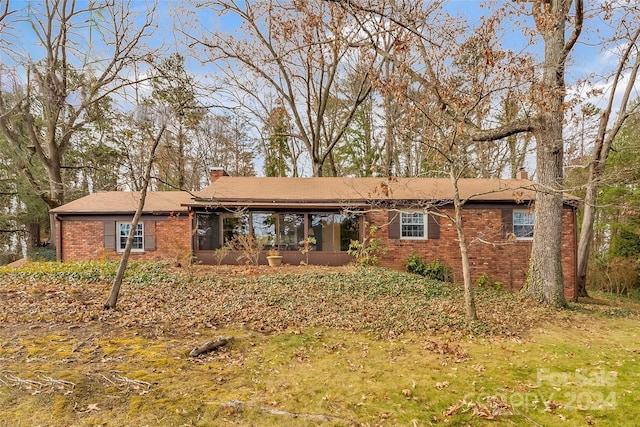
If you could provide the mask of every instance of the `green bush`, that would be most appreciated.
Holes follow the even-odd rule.
[[[611,245],[611,256],[615,258],[620,257],[637,257],[640,253],[640,237],[636,232],[622,229],[619,233],[613,237]]]
[[[484,289],[499,290],[497,291],[503,290],[503,283],[498,281],[494,281],[487,273],[482,273],[476,280],[477,287]]]
[[[55,248],[51,247],[35,247],[28,249],[27,254],[28,259],[32,261],[49,262],[56,262],[56,252]]]
[[[408,272],[416,274],[422,275],[425,265],[424,261],[414,252],[411,252],[410,256],[405,260],[405,264]]]
[[[434,260],[430,263],[426,263],[413,251],[405,261],[405,263],[408,272],[426,277],[430,279],[442,281],[450,281],[451,277],[451,268],[437,259]]]
[[[363,243],[357,240],[351,240],[347,253],[354,257],[357,265],[377,265],[378,261],[378,257],[387,253],[387,249],[381,244],[381,239],[377,237],[374,237],[378,230],[377,226],[370,226],[369,235],[363,239]]]

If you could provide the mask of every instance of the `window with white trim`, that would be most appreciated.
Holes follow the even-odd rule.
[[[529,239],[533,239],[534,220],[535,218],[534,212],[527,210],[513,210],[513,232],[517,239],[521,239],[524,240]]]
[[[400,239],[427,239],[427,232],[426,215],[422,212],[402,212],[400,215]]]
[[[120,253],[125,250],[126,244],[131,226],[131,222],[117,222],[117,249]],[[144,226],[142,222],[138,222],[135,233],[133,242],[132,251],[139,252],[144,251]]]

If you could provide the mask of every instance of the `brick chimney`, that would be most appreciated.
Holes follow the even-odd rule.
[[[528,180],[528,174],[524,167],[520,167],[517,172],[516,175],[516,179],[524,180]]]
[[[210,181],[213,182],[217,180],[219,178],[223,176],[229,176],[229,174],[225,171],[223,167],[212,167],[210,171]]]

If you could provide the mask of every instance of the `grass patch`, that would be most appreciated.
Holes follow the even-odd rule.
[[[274,272],[265,268],[195,268],[185,272],[160,265],[133,271],[115,312],[100,309],[109,291],[108,265],[79,265],[77,277],[70,273],[40,274],[32,264],[21,270],[0,270],[0,306],[0,425],[24,426],[37,425],[237,425],[248,426],[441,425],[632,425],[640,415],[637,336],[637,304],[594,300],[572,306],[574,310],[552,311],[532,306],[513,294],[491,291],[478,292],[479,323],[464,320],[460,288],[412,275],[376,268],[287,268]],[[187,357],[192,348],[219,336],[234,336],[232,343],[198,359]]]
[[[494,425],[540,424],[585,425],[627,425],[640,414],[637,395],[639,377],[637,371],[638,348],[630,347],[638,322],[630,320],[585,318],[579,329],[568,324],[551,325],[532,332],[528,339],[467,338],[454,341],[439,335],[406,334],[402,339],[378,339],[368,334],[320,328],[286,331],[268,335],[240,329],[194,331],[187,336],[142,336],[135,330],[115,331],[97,323],[87,328],[52,332],[46,329],[24,330],[14,334],[9,342],[24,351],[2,352],[3,370],[0,376],[0,403],[4,409],[0,421],[12,425],[62,424],[85,425],[105,424],[114,425],[205,425],[229,423],[240,425],[404,425],[437,423],[477,425],[491,418]],[[222,334],[236,337],[232,344],[215,353],[195,359],[186,356],[191,347]],[[492,412],[491,401],[508,405],[502,413]],[[286,414],[335,417],[320,420]],[[56,354],[55,346],[78,351]],[[73,383],[73,388],[46,378]],[[26,350],[36,347],[45,349],[34,354]],[[8,328],[1,328],[4,342]]]

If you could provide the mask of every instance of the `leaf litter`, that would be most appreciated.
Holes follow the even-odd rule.
[[[207,328],[235,325],[262,332],[278,332],[293,328],[324,327],[355,331],[369,331],[381,337],[396,337],[408,332],[443,332],[459,335],[519,336],[549,316],[549,311],[535,306],[514,293],[478,291],[477,302],[480,321],[470,322],[464,316],[462,291],[461,286],[432,281],[416,275],[383,268],[298,266],[279,268],[235,266],[194,266],[180,269],[161,263],[134,264],[128,272],[116,310],[106,311],[101,308],[107,296],[115,269],[111,263],[32,263],[18,269],[0,268],[0,323],[27,323],[35,325],[99,322],[125,328]]]

